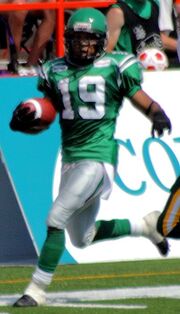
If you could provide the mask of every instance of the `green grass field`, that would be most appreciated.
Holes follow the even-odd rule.
[[[29,281],[34,267],[0,267],[0,314],[17,314],[21,313],[30,314],[73,314],[79,313],[94,314],[114,314],[118,313],[147,314],[180,314],[180,264],[178,259],[159,259],[161,260],[125,262],[67,265],[62,265],[58,267],[52,284],[49,288],[48,293],[48,299],[52,303],[36,308],[17,309],[11,306],[12,302],[21,294]],[[2,303],[3,297],[8,297],[6,303]],[[153,290],[154,295],[148,296]],[[61,291],[61,295],[55,294]],[[78,295],[73,292],[79,291]]]

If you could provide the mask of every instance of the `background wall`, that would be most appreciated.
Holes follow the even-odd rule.
[[[171,119],[173,127],[172,133],[159,139],[152,139],[150,135],[151,123],[140,113],[132,107],[128,100],[125,101],[119,116],[116,134],[119,144],[119,161],[118,172],[111,197],[108,201],[102,201],[98,219],[128,218],[139,219],[152,210],[162,210],[169,195],[169,189],[180,172],[180,126],[179,122],[180,110],[178,86],[180,71],[170,71],[144,73],[144,89],[161,104]],[[35,251],[38,253],[43,243],[46,233],[45,220],[52,201],[56,197],[59,182],[60,160],[59,156],[60,134],[57,118],[48,131],[35,136],[12,132],[8,125],[14,108],[21,100],[41,95],[36,88],[37,78],[1,78],[2,93],[0,104],[0,148],[6,168],[9,174],[12,186],[23,214],[23,218]],[[67,235],[67,249],[60,262],[63,263],[110,261],[121,260],[161,258],[155,248],[148,240],[141,238],[124,238],[114,241],[110,241],[97,244],[85,249],[77,249],[72,246]],[[171,240],[171,251],[169,257],[180,257],[178,241]],[[1,239],[8,244],[8,237]],[[0,194],[4,193],[1,189]]]

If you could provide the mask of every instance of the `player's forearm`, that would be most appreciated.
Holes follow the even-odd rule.
[[[151,119],[154,113],[154,112],[161,111],[162,111],[162,109],[160,105],[147,94],[142,90],[139,90],[139,91],[135,93],[131,99],[132,102],[135,107]]]
[[[150,97],[144,92],[144,91],[140,90],[131,98],[133,104],[140,110],[151,120],[152,124],[151,134],[153,137],[157,134],[158,136],[162,136],[165,130],[168,130],[169,134],[171,131],[171,122],[170,120],[164,111],[159,104]]]

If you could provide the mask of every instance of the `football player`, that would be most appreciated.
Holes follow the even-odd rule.
[[[164,209],[160,216],[159,217],[158,221],[157,226],[158,231],[165,237],[179,239],[180,237],[180,175],[176,180],[174,184],[171,189],[171,192]]]
[[[162,136],[165,130],[171,131],[171,123],[161,106],[141,89],[141,71],[138,63],[134,56],[126,53],[105,53],[107,38],[107,29],[105,16],[98,10],[91,8],[84,8],[76,11],[69,19],[65,33],[65,44],[66,50],[65,57],[49,61],[43,65],[42,75],[39,81],[39,87],[45,95],[51,97],[59,110],[62,133],[62,167],[59,193],[51,208],[47,221],[47,237],[45,241],[35,270],[31,281],[25,290],[23,296],[15,302],[14,306],[18,307],[35,306],[45,303],[45,291],[52,280],[55,269],[64,250],[65,244],[64,230],[66,229],[74,246],[81,248],[101,240],[117,238],[124,236],[143,236],[149,238],[156,246],[162,255],[168,255],[168,242],[156,229],[157,221],[160,213],[156,211],[149,214],[135,222],[128,219],[116,219],[109,221],[96,221],[101,198],[108,198],[111,190],[117,163],[117,143],[114,137],[114,132],[118,113],[123,101],[124,96],[128,97],[132,102],[152,123],[152,135]],[[13,115],[10,125],[13,130],[20,131],[23,124],[23,115],[19,106]],[[28,125],[34,127],[35,122],[31,112]],[[26,112],[25,117],[28,121],[28,113]]]
[[[156,48],[163,51],[163,44],[161,38],[160,31],[158,23],[159,13],[159,2],[156,0],[120,0],[116,3],[111,5],[108,9],[107,13],[107,17],[109,32],[109,39],[107,49],[109,51],[115,50],[120,51],[126,51],[130,53],[133,53],[138,56],[145,48]]]

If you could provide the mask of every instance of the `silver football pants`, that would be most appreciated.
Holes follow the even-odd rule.
[[[55,227],[59,229],[66,229],[74,246],[81,247],[89,245],[93,240],[95,233],[95,220],[99,209],[100,197],[103,184],[104,174],[104,168],[102,163],[88,160],[83,160],[73,163],[66,163],[62,165],[61,179],[59,193],[50,211],[47,222],[47,226]]]

